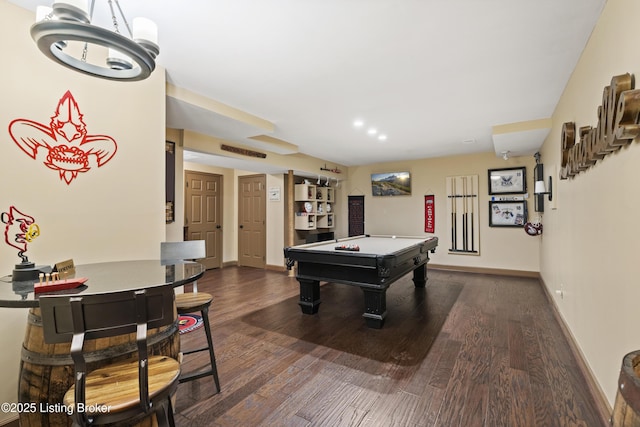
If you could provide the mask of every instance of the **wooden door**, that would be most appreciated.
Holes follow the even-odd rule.
[[[222,176],[218,175],[191,171],[185,171],[185,240],[205,240],[207,257],[201,261],[207,269],[222,267],[223,234],[222,225]]]
[[[243,266],[262,268],[266,266],[266,175],[250,175],[239,177],[239,194],[238,221],[239,225],[238,236],[238,265]]]

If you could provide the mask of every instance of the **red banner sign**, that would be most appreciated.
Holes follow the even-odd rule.
[[[425,232],[430,233],[435,233],[435,199],[434,195],[425,195]]]

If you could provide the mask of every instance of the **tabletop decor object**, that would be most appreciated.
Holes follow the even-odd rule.
[[[27,245],[40,235],[40,228],[33,217],[23,213],[13,206],[10,206],[9,211],[0,213],[0,221],[5,224],[4,237],[5,235],[5,243],[18,250],[18,257],[22,259],[21,263],[15,265],[13,272],[13,277],[17,280],[36,280],[44,270],[40,267],[36,267],[35,263],[30,262],[26,254],[27,250]],[[46,266],[48,272],[50,272],[50,267]]]
[[[39,273],[39,282],[34,285],[34,291],[36,294],[77,288],[85,283],[88,279],[84,277],[80,278],[60,279],[60,275],[57,271],[52,273]]]

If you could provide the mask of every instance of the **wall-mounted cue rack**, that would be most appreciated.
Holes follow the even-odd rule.
[[[447,204],[447,224],[450,231],[450,242],[449,253],[456,254],[466,254],[479,255],[479,218],[478,185],[478,175],[470,175],[466,176],[454,176],[446,178]]]

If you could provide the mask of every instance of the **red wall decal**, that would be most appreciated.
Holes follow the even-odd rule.
[[[113,158],[117,150],[117,144],[112,137],[104,135],[88,135],[82,114],[71,92],[67,91],[59,101],[53,117],[48,125],[25,119],[15,119],[9,125],[9,132],[14,142],[28,155],[35,160],[39,149],[47,150],[44,165],[59,172],[60,179],[69,184],[81,173],[89,171],[92,164],[101,167]]]

